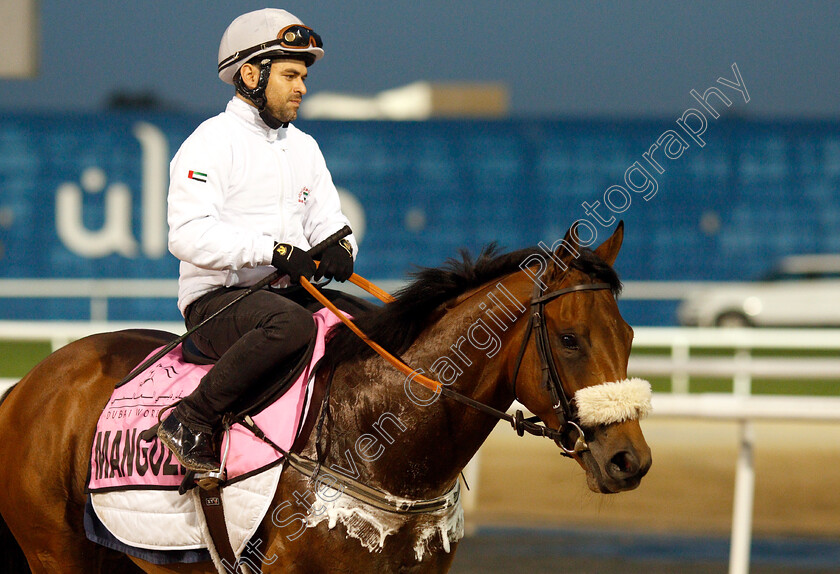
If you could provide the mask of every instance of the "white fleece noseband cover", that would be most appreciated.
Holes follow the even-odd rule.
[[[575,394],[575,402],[577,406],[579,420],[583,426],[591,426],[606,425],[624,421],[645,418],[651,411],[651,386],[648,381],[638,378],[632,378],[616,382],[609,382],[588,387],[578,390]]]

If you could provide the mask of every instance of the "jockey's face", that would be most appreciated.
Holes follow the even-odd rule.
[[[273,62],[265,94],[267,102],[266,107],[272,116],[285,123],[295,120],[303,97],[307,90],[305,84],[307,76],[307,68],[301,60],[278,60]]]
[[[278,120],[285,123],[295,121],[303,96],[306,92],[305,81],[307,77],[307,68],[302,61],[293,59],[279,59],[272,62],[268,83],[265,90],[266,108],[271,115]],[[241,69],[242,79],[246,86],[252,89],[256,87],[259,79],[259,66],[251,63],[245,63]]]

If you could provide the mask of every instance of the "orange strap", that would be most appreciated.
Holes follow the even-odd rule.
[[[399,371],[437,394],[441,391],[442,384],[427,377],[416,371],[392,355],[378,344],[370,339],[341,311],[330,301],[313,285],[306,279],[301,277],[300,284],[318,301],[334,314],[349,328],[369,346]],[[392,296],[355,274],[349,279],[353,283],[386,302],[394,301]],[[369,286],[374,286],[375,290],[368,290]]]
[[[356,285],[385,303],[389,303],[395,300],[391,295],[373,283],[362,277],[354,273],[349,279],[350,282]]]

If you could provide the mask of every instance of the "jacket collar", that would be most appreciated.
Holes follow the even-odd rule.
[[[253,106],[235,96],[227,103],[226,112],[231,114],[244,124],[247,129],[269,142],[274,142],[278,140],[285,140],[286,136],[287,128],[272,129],[267,126],[264,121],[260,118],[258,110]]]

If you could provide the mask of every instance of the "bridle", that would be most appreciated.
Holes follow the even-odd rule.
[[[542,383],[550,392],[554,411],[561,424],[559,429],[552,429],[536,416],[525,418],[521,410],[516,410],[514,416],[490,406],[424,377],[407,365],[401,358],[393,356],[368,338],[339,310],[310,283],[303,278],[300,283],[312,296],[329,309],[378,353],[393,365],[417,380],[425,380],[434,385],[440,394],[498,419],[508,421],[520,437],[526,432],[532,435],[550,438],[560,447],[565,456],[576,457],[588,450],[584,433],[577,421],[577,416],[561,380],[553,355],[547,326],[544,317],[546,304],[563,295],[575,292],[612,289],[608,283],[587,283],[561,289],[545,294],[540,282],[536,282],[530,303],[529,323],[521,345],[513,377],[513,392],[516,399],[516,380],[532,332],[535,333],[537,352],[541,365]],[[578,433],[573,448],[568,448],[563,442],[570,428]],[[358,282],[359,287],[365,288],[364,283]]]
[[[576,292],[612,289],[608,283],[583,284],[561,289],[545,294],[540,284],[536,283],[531,299],[529,323],[519,351],[512,381],[513,392],[516,399],[516,381],[526,349],[533,333],[542,374],[541,383],[548,388],[552,399],[554,412],[561,424],[558,429],[552,429],[537,417],[525,418],[520,409],[512,415],[471,398],[438,383],[437,390],[444,396],[496,418],[510,423],[520,437],[527,433],[552,439],[561,449],[564,456],[575,458],[589,450],[584,433],[577,421],[577,416],[568,394],[563,385],[553,355],[547,326],[544,317],[546,304],[563,295]],[[343,476],[336,477],[351,496],[383,510],[399,514],[410,514],[435,512],[450,508],[458,502],[458,481],[443,495],[432,499],[412,502],[407,508],[405,504],[395,504],[392,495]],[[249,418],[238,421],[282,454],[297,471],[313,480],[320,473],[321,459],[320,453],[315,461],[284,449],[270,441],[260,429]],[[355,325],[308,281],[302,278],[301,285],[322,304],[329,309],[387,360],[416,374],[402,359],[392,356],[361,333]],[[327,412],[329,400],[329,383],[321,407],[320,419],[318,423],[318,437]],[[570,428],[578,433],[574,446],[569,449],[563,442]],[[363,282],[353,282],[363,288],[368,288]],[[316,444],[321,441],[316,437]]]
[[[530,304],[530,316],[527,329],[519,350],[512,380],[514,398],[518,399],[516,392],[516,383],[525,352],[532,333],[534,333],[536,348],[541,367],[541,385],[549,391],[553,403],[552,409],[561,425],[553,434],[560,435],[552,437],[566,456],[579,455],[589,449],[585,439],[585,433],[578,424],[576,412],[564,387],[555,361],[545,316],[545,307],[547,303],[563,295],[576,292],[612,289],[608,283],[581,284],[544,294],[544,289],[536,281]],[[570,449],[562,442],[569,428],[578,433],[574,446]],[[517,411],[517,415],[521,417],[521,411]],[[521,437],[520,430],[514,425]]]

